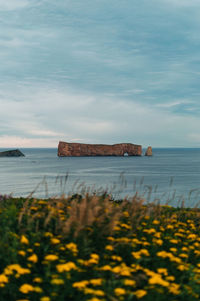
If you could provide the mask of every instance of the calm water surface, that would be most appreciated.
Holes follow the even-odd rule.
[[[26,157],[12,158],[0,158],[0,194],[8,194],[12,193],[15,196],[26,196],[34,191],[34,195],[38,197],[52,196],[59,195],[63,193],[73,193],[88,189],[93,190],[107,190],[117,197],[127,195],[131,196],[137,191],[147,199],[151,200],[156,199],[163,202],[170,201],[170,205],[177,205],[179,201],[184,200],[187,206],[193,206],[200,201],[200,149],[153,149],[154,154],[153,157],[69,157],[61,158],[57,157],[57,149],[20,149]],[[66,181],[66,174],[68,177]]]

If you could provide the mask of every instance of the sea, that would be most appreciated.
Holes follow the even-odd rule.
[[[154,148],[152,157],[143,156],[139,157],[130,156],[120,157],[57,157],[57,148],[20,148],[26,157],[0,157],[0,195],[11,195],[14,197],[36,197],[41,198],[58,197],[62,195],[69,195],[79,193],[83,194],[88,192],[94,194],[106,193],[117,200],[126,197],[130,200],[135,195],[147,202],[154,202],[173,206],[200,207],[200,148]],[[6,149],[0,149],[1,152]]]

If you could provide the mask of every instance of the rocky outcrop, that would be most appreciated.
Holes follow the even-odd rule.
[[[145,156],[152,156],[152,148],[153,147],[149,146],[146,151],[145,154]]]
[[[15,150],[11,150],[2,152],[0,152],[0,157],[16,157],[25,156],[20,150],[16,149]]]
[[[69,143],[60,141],[58,147],[58,156],[62,157],[65,156],[78,156],[76,157],[83,156],[123,156],[128,154],[128,156],[141,156],[142,154],[142,146],[129,143],[124,143],[111,145],[97,144],[91,144],[73,143]]]

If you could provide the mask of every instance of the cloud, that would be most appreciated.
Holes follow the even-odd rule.
[[[136,100],[130,102],[128,99],[107,97],[97,94],[78,94],[69,88],[59,89],[37,83],[31,87],[10,87],[10,92],[5,92],[3,100],[0,97],[1,115],[0,126],[4,134],[0,138],[0,147],[45,147],[57,147],[59,140],[72,142],[95,143],[106,143],[110,144],[114,143],[127,142],[141,144],[144,146],[150,145],[157,146],[182,146],[193,143],[193,146],[197,145],[197,140],[192,135],[200,125],[199,119],[195,117],[176,115],[169,111],[164,107],[160,108],[155,106],[145,106]]]
[[[3,1],[5,0],[0,0],[0,11],[7,11],[23,8],[29,5],[30,1],[26,0],[9,0]]]
[[[2,137],[0,134],[0,147],[3,148],[20,148],[43,147],[55,147],[57,142],[56,139],[52,139],[34,138],[34,139],[22,137],[20,136],[9,136],[3,135]]]
[[[189,143],[198,144],[190,135],[196,132],[195,127],[199,127],[198,115],[200,111],[199,96],[199,32],[200,22],[196,11],[197,1],[153,0],[148,2],[144,0],[138,1],[126,0],[122,2],[118,0],[70,1],[37,0],[33,2],[26,0],[0,1],[0,9],[2,13],[0,17],[0,56],[1,64],[0,75],[1,79],[0,90],[0,120],[1,136],[10,143],[9,137],[18,137],[15,142],[37,145],[57,145],[57,140],[110,143],[125,141],[162,146],[183,146]]]

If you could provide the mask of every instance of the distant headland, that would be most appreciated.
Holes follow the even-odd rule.
[[[58,156],[61,157],[69,156],[69,157],[73,156],[77,157],[86,156],[135,156],[141,156],[142,154],[142,147],[143,146],[129,143],[123,143],[110,145],[104,144],[91,144],[75,143],[71,143],[60,141],[58,147]]]
[[[11,150],[0,152],[0,157],[18,157],[25,156],[20,150],[16,149],[15,150]]]

